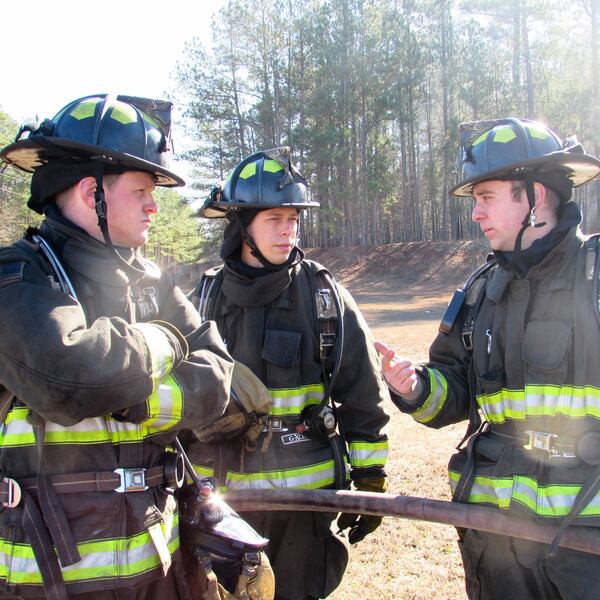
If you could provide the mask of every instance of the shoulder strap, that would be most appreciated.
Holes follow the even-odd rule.
[[[585,249],[585,261],[586,279],[592,283],[592,302],[595,309],[594,314],[599,326],[600,326],[600,234],[596,233],[587,238],[584,245]]]
[[[325,267],[314,261],[304,260],[302,264],[308,272],[313,294],[316,320],[315,327],[320,346],[320,359],[325,362],[332,354],[332,350],[335,349],[338,330],[338,324],[342,322],[341,315],[341,304],[336,282],[332,275]]]
[[[461,335],[463,343],[467,350],[472,350],[472,335],[475,319],[484,295],[485,282],[490,271],[497,263],[496,259],[492,258],[475,270],[467,279],[463,286],[455,291],[442,318],[439,327],[439,332],[446,335],[450,333],[463,306],[465,303],[467,312],[463,324]]]
[[[27,251],[31,256],[36,256],[49,275],[50,280],[53,285],[57,285],[65,293],[78,301],[78,299],[72,284],[60,261],[51,247],[45,239],[36,231],[27,231],[31,238],[31,242],[26,238],[22,238],[14,244],[22,250]]]
[[[222,273],[223,265],[221,265],[210,269],[204,273],[192,293],[193,302],[197,309],[203,322],[209,320],[214,311],[214,301],[220,288],[222,281]]]
[[[326,384],[326,390],[320,406],[325,406],[328,402],[341,364],[344,340],[344,327],[341,303],[335,280],[331,274],[325,267],[314,261],[304,260],[301,264],[307,272],[313,293],[314,302],[315,328],[320,348],[319,353],[324,380]]]

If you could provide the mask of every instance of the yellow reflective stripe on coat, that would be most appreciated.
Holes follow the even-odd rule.
[[[447,397],[447,381],[439,370],[427,368],[427,372],[429,376],[430,388],[430,392],[427,398],[421,407],[412,414],[413,418],[417,421],[422,423],[426,423],[434,419],[443,407]]]
[[[157,390],[159,385],[171,371],[173,366],[173,360],[172,349],[166,334],[157,327],[149,323],[135,323],[131,327],[142,333],[146,342],[150,355],[152,374],[151,374],[153,385],[152,389],[154,393]]]
[[[335,465],[334,460],[329,460],[305,467],[270,471],[266,472],[240,473],[228,471],[226,478],[226,488],[234,490],[261,489],[284,489],[288,488],[307,489],[318,489],[332,486],[335,482]],[[194,469],[200,477],[214,477],[213,469],[194,464]]]
[[[295,388],[280,388],[276,389],[270,388],[269,391],[273,400],[273,405],[270,412],[271,416],[281,417],[286,416],[299,416],[305,407],[312,404],[317,404],[321,402],[325,389],[323,383],[319,383]]]
[[[350,458],[350,462],[353,467],[362,467],[385,466],[388,455],[388,440],[375,441],[352,441],[348,442],[348,447]]]
[[[88,581],[119,577],[131,577],[142,574],[161,565],[161,561],[152,538],[147,530],[132,536],[110,540],[101,540],[77,543],[77,548],[81,556],[81,561],[73,565],[61,569],[65,582]],[[19,544],[0,538],[0,578],[6,580],[8,584],[21,584],[42,585],[43,581],[31,547],[27,544]],[[179,548],[179,538],[178,515],[172,515],[161,527],[171,555]]]
[[[495,424],[503,423],[507,420],[524,420],[529,417],[545,416],[552,417],[561,415],[573,419],[579,419],[587,417],[600,418],[600,389],[592,386],[546,385],[527,385],[524,390],[509,390],[504,388],[493,394],[482,394],[477,396],[477,401],[488,421]]]
[[[141,425],[151,430],[158,431],[164,431],[176,425],[181,419],[183,415],[183,392],[173,375],[169,375],[158,387],[156,391],[151,394],[147,400],[148,417]]]
[[[181,396],[177,396],[178,385],[176,390],[172,394],[175,398],[170,408],[163,413],[157,412],[147,426],[131,423],[118,421],[110,417],[99,417],[85,419],[76,424],[65,427],[52,422],[46,422],[45,444],[59,444],[138,443],[172,425],[173,420],[180,419],[182,407]],[[27,417],[30,410],[26,407],[13,407],[0,427],[0,447],[16,447],[35,446],[35,438],[32,425],[28,422]]]
[[[502,509],[507,509],[511,504],[516,502],[525,507],[538,516],[559,518],[569,514],[581,485],[563,484],[553,484],[541,486],[534,478],[522,475],[516,475],[512,477],[490,477],[476,476],[468,498],[468,503],[481,504],[490,504]],[[600,516],[600,491],[581,511],[580,516]],[[453,491],[460,477],[459,473],[452,471],[450,475],[450,484]]]

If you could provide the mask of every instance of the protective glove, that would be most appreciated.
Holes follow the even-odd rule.
[[[230,399],[224,414],[215,421],[207,426],[194,428],[194,432],[199,441],[210,443],[221,443],[242,436],[247,449],[252,449],[264,427],[268,424],[268,417],[272,404],[272,399],[268,390],[249,368],[239,361],[235,361],[232,375]]]
[[[382,516],[349,514],[343,513],[337,518],[337,525],[340,531],[349,529],[348,538],[351,545],[361,541],[370,533],[376,530],[380,525],[382,521]],[[361,491],[384,493],[387,489],[386,477],[366,477],[354,479],[354,486],[356,490]]]

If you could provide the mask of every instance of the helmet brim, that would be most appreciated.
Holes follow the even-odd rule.
[[[72,156],[87,158],[99,158],[104,162],[117,166],[124,166],[131,170],[148,172],[155,176],[157,186],[172,187],[185,186],[185,181],[173,172],[152,162],[124,153],[63,138],[50,137],[38,138],[45,141],[39,143],[35,138],[29,138],[15,142],[3,148],[0,154],[0,158],[6,162],[26,172],[33,172],[40,166],[52,159],[65,156],[59,150],[65,150]],[[58,151],[52,151],[54,146]]]
[[[294,208],[298,209],[317,208],[321,205],[317,202],[308,201],[300,203],[285,203],[274,205],[266,205],[263,203],[240,203],[221,201],[212,201],[207,206],[203,206],[198,212],[201,217],[206,218],[225,218],[228,212],[245,210],[247,209],[270,210],[278,208]]]
[[[473,187],[477,184],[484,181],[514,179],[522,179],[526,173],[532,173],[535,180],[535,173],[552,169],[563,169],[566,175],[572,182],[574,188],[582,185],[597,177],[600,173],[600,160],[590,155],[565,152],[557,152],[506,166],[497,170],[464,180],[449,189],[449,194],[460,197],[472,197]]]

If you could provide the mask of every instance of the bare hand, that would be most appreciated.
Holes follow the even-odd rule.
[[[414,398],[419,395],[422,384],[416,371],[415,366],[411,361],[397,356],[394,350],[390,348],[384,343],[380,341],[375,341],[375,347],[382,358],[382,374],[387,384],[398,394],[409,399]]]

